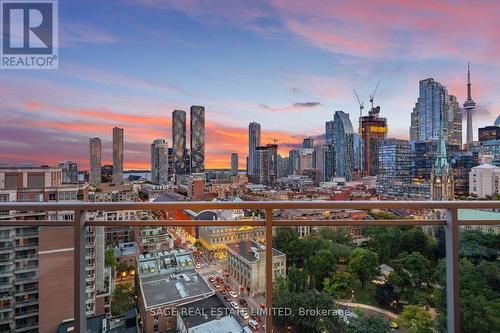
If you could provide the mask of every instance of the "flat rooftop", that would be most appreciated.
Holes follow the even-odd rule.
[[[194,269],[183,273],[171,274],[166,273],[164,274],[145,277],[140,279],[140,286],[143,299],[146,308],[151,308],[163,305],[176,304],[182,304],[191,299],[210,295],[214,293],[213,289],[206,282]]]
[[[261,258],[263,258],[265,254],[265,246],[256,242],[252,240],[247,240],[249,241],[244,241],[236,243],[227,244],[226,246],[237,254],[245,259],[250,262],[257,261],[257,257],[256,257],[255,253],[258,253]],[[273,257],[278,256],[285,255],[280,251],[273,248]]]
[[[210,297],[193,302],[189,303],[178,308],[178,314],[182,319],[186,327],[193,328],[200,325],[220,318],[221,317],[216,315],[221,313],[226,314],[226,308],[229,314],[229,309],[224,305],[220,298],[216,295],[209,296]],[[192,309],[197,309],[197,311],[189,311]]]
[[[232,316],[225,316],[218,320],[213,320],[192,328],[188,329],[188,333],[211,333],[232,332],[253,332],[245,327],[245,328]]]
[[[118,247],[114,249],[114,254],[115,258],[119,258],[122,256],[138,255],[139,253],[139,248],[136,242],[127,242],[123,243],[119,243]]]

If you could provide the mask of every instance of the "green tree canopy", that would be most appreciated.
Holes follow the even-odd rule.
[[[423,308],[415,305],[409,305],[404,307],[403,311],[400,317],[401,323],[403,326],[407,327],[410,333],[432,333],[434,332],[433,328],[434,324],[430,313]]]
[[[376,277],[379,273],[377,256],[372,252],[368,250],[361,248],[357,248],[352,251],[350,256],[348,265],[349,271],[356,275],[360,281],[363,289],[365,288],[365,283]]]

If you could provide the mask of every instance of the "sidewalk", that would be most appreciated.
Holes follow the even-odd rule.
[[[346,306],[352,308],[359,308],[376,312],[384,315],[394,320],[398,320],[399,316],[387,310],[386,310],[372,306],[358,303],[354,303],[345,301],[336,301],[337,304]]]

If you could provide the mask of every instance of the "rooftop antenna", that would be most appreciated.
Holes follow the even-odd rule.
[[[359,119],[358,138],[358,155],[359,171],[361,178],[363,175],[363,170],[362,151],[362,147],[361,143],[362,135],[362,118],[364,106],[364,102],[360,101],[359,97],[355,89],[354,88],[354,93],[359,105],[360,113]]]
[[[379,86],[380,82],[381,81],[378,81],[373,93],[370,96],[370,101],[372,110],[374,107],[374,103],[373,105],[375,95]]]

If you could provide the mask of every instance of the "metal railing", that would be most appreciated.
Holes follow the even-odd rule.
[[[112,202],[90,203],[84,202],[56,203],[52,202],[46,203],[0,203],[0,210],[30,211],[74,211],[74,220],[1,220],[0,226],[18,227],[23,226],[74,226],[74,273],[74,304],[75,332],[86,332],[85,301],[86,284],[85,265],[85,226],[125,227],[144,226],[167,226],[176,227],[199,226],[258,226],[265,227],[266,250],[265,249],[266,277],[266,332],[272,332],[272,292],[273,288],[272,273],[272,227],[284,226],[444,226],[446,237],[446,260],[447,328],[449,333],[460,333],[459,272],[459,259],[458,226],[463,225],[500,225],[500,220],[458,220],[458,209],[500,209],[500,201],[267,201],[255,202]],[[366,220],[295,220],[273,219],[273,211],[279,209],[414,209],[446,210],[445,219],[418,220],[414,219]],[[101,211],[140,210],[144,211],[167,210],[186,210],[258,209],[265,211],[265,220],[152,220],[93,221],[86,220],[86,212]]]

